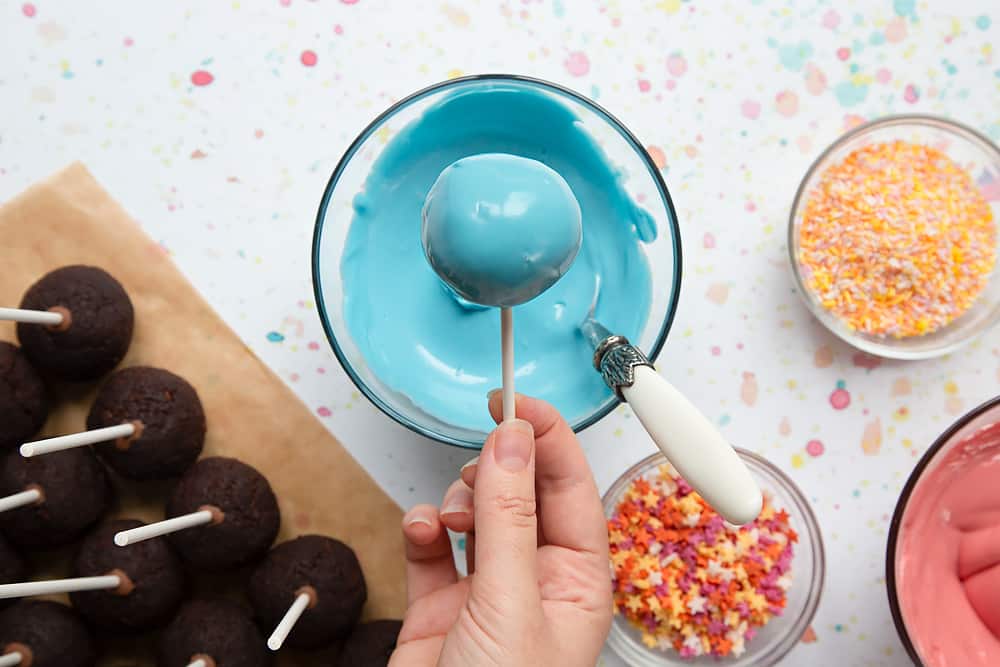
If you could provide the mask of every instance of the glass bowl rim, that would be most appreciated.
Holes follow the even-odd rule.
[[[946,117],[929,114],[891,114],[863,123],[843,133],[823,150],[812,162],[798,185],[790,209],[786,240],[791,268],[795,285],[801,299],[813,317],[838,338],[857,349],[883,358],[899,360],[918,360],[934,358],[953,352],[988,331],[1000,322],[1000,307],[996,310],[981,329],[968,332],[965,336],[949,344],[944,344],[928,350],[914,351],[901,350],[890,344],[873,343],[838,327],[831,326],[826,320],[826,311],[812,300],[811,293],[803,278],[797,257],[795,240],[797,215],[804,202],[806,184],[824,167],[832,154],[854,139],[865,134],[890,127],[909,126],[928,127],[949,132],[992,153],[1000,165],[1000,147],[984,134],[969,126]]]
[[[741,447],[733,447],[742,459],[768,476],[787,493],[797,505],[812,546],[814,564],[810,579],[810,588],[802,616],[790,623],[789,630],[777,644],[782,649],[766,658],[771,662],[761,664],[773,665],[782,659],[798,644],[801,637],[811,624],[822,600],[826,577],[826,552],[820,523],[806,495],[790,476],[766,457]],[[658,462],[670,463],[662,452],[654,452],[634,464],[614,480],[602,497],[602,504],[607,519],[609,502],[619,495],[624,484]],[[611,650],[624,659],[612,645]],[[786,641],[793,636],[796,641]],[[786,642],[787,646],[781,647]]]
[[[908,632],[899,603],[895,568],[896,554],[902,522],[909,500],[916,486],[939,452],[949,443],[951,439],[968,424],[983,414],[1000,406],[1000,395],[982,403],[959,418],[953,423],[937,438],[923,455],[911,472],[899,496],[890,523],[886,551],[886,589],[891,614],[897,633],[909,656],[917,666],[924,664]]]
[[[662,349],[678,309],[681,285],[682,259],[680,228],[675,207],[663,177],[649,153],[634,134],[616,117],[595,101],[567,87],[543,79],[522,75],[502,73],[484,73],[443,80],[418,90],[395,102],[369,122],[351,143],[338,161],[325,187],[316,216],[311,246],[311,268],[314,299],[325,335],[339,363],[352,382],[373,405],[400,425],[420,435],[442,443],[466,449],[481,449],[481,443],[464,440],[440,433],[416,423],[399,412],[380,397],[353,369],[332,328],[323,297],[320,268],[321,237],[326,213],[333,191],[350,161],[365,142],[382,123],[404,108],[434,93],[474,82],[489,81],[521,83],[539,87],[561,95],[590,109],[603,118],[633,148],[652,178],[668,215],[674,261],[671,293],[660,329],[647,356],[654,362]],[[622,402],[615,394],[612,401],[571,427],[578,434],[611,413]]]

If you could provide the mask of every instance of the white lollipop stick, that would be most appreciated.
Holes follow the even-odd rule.
[[[503,421],[508,421],[515,418],[515,387],[514,340],[512,308],[504,306],[501,310],[502,377],[502,392],[503,406],[502,411]]]
[[[117,575],[105,575],[93,577],[83,577],[34,582],[29,582],[10,584],[0,584],[0,599],[5,599],[98,590],[115,589],[122,585],[122,578]]]
[[[197,659],[187,665],[187,667],[208,667],[208,663],[202,659]]]
[[[25,443],[20,448],[21,456],[30,457],[122,438],[132,437],[136,431],[136,427],[132,422],[118,425]]]
[[[11,321],[32,324],[38,324],[55,327],[63,323],[64,317],[60,312],[30,310],[7,308],[0,308],[0,321]]]
[[[300,592],[267,641],[267,647],[273,651],[279,650],[301,616],[314,599],[308,592]]]
[[[0,499],[0,513],[38,502],[43,497],[41,491],[37,488],[30,488],[24,491],[1,498]],[[2,663],[0,663],[0,667],[2,667]]]
[[[198,526],[220,521],[222,515],[218,510],[207,509],[119,532],[114,537],[114,542],[117,546],[121,547]]]
[[[16,651],[11,652],[0,656],[0,667],[14,667],[20,664],[22,659],[21,653]]]

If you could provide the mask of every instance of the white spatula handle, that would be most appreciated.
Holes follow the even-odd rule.
[[[633,368],[633,381],[631,386],[621,386],[621,393],[655,443],[684,479],[727,521],[739,525],[751,522],[758,516],[762,506],[761,491],[737,453],[710,421],[686,398],[650,366],[640,365]]]

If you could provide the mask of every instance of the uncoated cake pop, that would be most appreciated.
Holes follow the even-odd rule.
[[[0,341],[0,450],[13,448],[39,431],[44,424],[48,413],[48,401],[45,386],[41,378],[22,351],[11,343]]]
[[[97,429],[127,424],[134,425],[133,435],[96,445],[97,453],[119,474],[136,480],[162,479],[180,475],[196,461],[202,450],[206,431],[205,414],[196,390],[182,378],[165,370],[149,367],[129,367],[114,373],[102,386],[87,417],[87,429]]]
[[[170,620],[185,597],[186,584],[180,561],[166,541],[161,538],[151,539],[125,549],[115,546],[113,539],[117,532],[143,525],[141,521],[124,519],[107,522],[100,526],[84,539],[74,562],[75,577],[94,577],[112,574],[120,577],[120,586],[112,589],[83,591],[69,594],[73,604],[88,621],[104,630],[117,633],[136,633],[161,626]]]
[[[90,449],[71,449],[40,457],[24,458],[16,450],[7,454],[0,461],[0,495],[9,500],[16,494],[30,495],[28,503],[0,513],[0,528],[12,542],[25,549],[42,549],[64,545],[74,540],[100,519],[112,502],[113,492],[103,466]]]
[[[18,551],[4,538],[0,535],[0,584],[19,582],[27,576],[28,569],[24,559]],[[12,601],[9,600],[0,600],[0,607],[8,606]]]
[[[264,641],[249,612],[239,604],[225,600],[194,600],[185,604],[164,631],[159,642],[157,662],[159,667],[186,667],[200,658],[209,667],[266,667],[273,662]]]
[[[91,667],[96,664],[97,654],[93,639],[89,631],[76,612],[66,605],[50,601],[22,600],[0,612],[0,651],[4,655],[18,653],[21,659],[17,664],[23,667]]]
[[[203,512],[207,519],[203,524],[170,533],[167,538],[186,562],[197,568],[216,571],[249,564],[262,558],[275,539],[280,527],[280,513],[276,498],[266,478],[252,467],[235,459],[219,457],[201,459],[182,476],[169,498],[165,511],[168,517],[175,518]]]
[[[359,624],[354,630],[344,645],[340,656],[339,667],[387,667],[388,663],[397,644],[397,640],[403,623],[398,620],[378,620]]]
[[[23,297],[21,308],[33,311],[51,311],[61,316],[61,322],[53,325],[19,322],[16,332],[24,351],[35,367],[44,373],[60,378],[79,381],[96,379],[113,369],[124,357],[131,343],[134,324],[133,306],[126,292],[114,278],[100,268],[76,265],[64,267],[51,272],[30,287]]]
[[[353,550],[339,540],[317,535],[307,535],[283,543],[273,548],[252,574],[249,583],[249,596],[259,622],[268,632],[282,625],[272,636],[269,646],[274,649],[283,643],[292,648],[313,649],[323,647],[347,636],[358,621],[367,596],[367,588],[361,567]],[[289,633],[283,620],[293,606],[297,608],[299,615]]]

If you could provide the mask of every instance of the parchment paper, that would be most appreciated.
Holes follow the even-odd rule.
[[[297,398],[235,335],[178,271],[158,245],[149,239],[81,164],[75,164],[44,182],[32,187],[0,209],[0,305],[17,307],[26,288],[48,271],[69,264],[91,264],[107,270],[122,283],[135,305],[136,323],[132,346],[122,365],[157,365],[183,376],[196,388],[207,412],[208,430],[204,455],[234,456],[256,467],[268,478],[280,502],[282,525],[279,541],[304,533],[327,534],[348,543],[357,553],[368,580],[367,618],[401,618],[405,602],[403,555],[399,526],[402,512]],[[42,435],[55,435],[82,430],[97,384],[52,386],[53,409]],[[118,483],[121,502],[112,515],[153,520],[161,518],[169,485]],[[66,553],[34,557],[38,577],[65,576]],[[199,582],[199,587],[238,591],[246,573],[235,573],[219,581]],[[156,638],[140,639],[135,648],[147,656],[138,660],[106,659],[102,664],[149,664],[149,646]],[[329,665],[319,656],[282,654],[281,665]],[[0,321],[0,340],[16,341],[14,325]],[[132,652],[117,646],[113,653]]]

